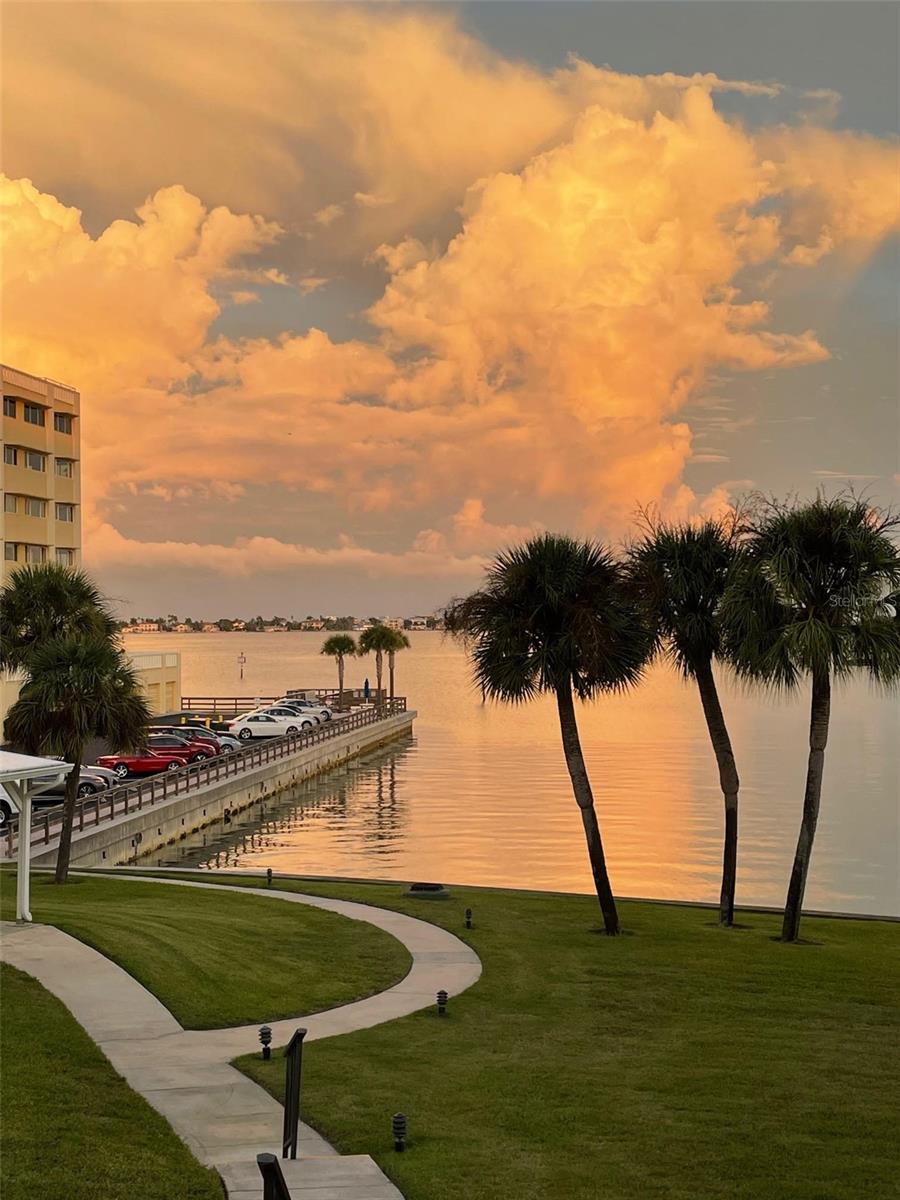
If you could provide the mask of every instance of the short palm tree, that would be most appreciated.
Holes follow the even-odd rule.
[[[406,634],[398,630],[391,630],[393,637],[393,645],[388,647],[389,698],[393,702],[395,695],[395,674],[396,654],[401,650],[410,648],[411,644]]]
[[[358,652],[362,657],[374,651],[376,663],[376,692],[379,706],[382,701],[384,654],[389,654],[397,649],[394,630],[381,623],[376,623],[363,631],[360,637]]]
[[[782,935],[786,942],[798,939],[804,895],[818,819],[830,715],[832,682],[863,669],[875,682],[890,686],[900,680],[900,630],[891,598],[900,583],[900,554],[891,534],[899,519],[853,496],[820,497],[801,505],[771,501],[761,502],[740,567],[723,600],[723,623],[733,664],[744,677],[778,688],[793,689],[805,674],[812,680],[808,762],[801,824],[785,906]]]
[[[594,882],[607,934],[618,934],[619,923],[590,782],[580,741],[573,697],[586,701],[601,692],[620,691],[638,682],[654,642],[640,608],[634,603],[622,566],[599,544],[562,535],[544,534],[499,555],[490,566],[482,589],[450,605],[446,614],[446,628],[468,646],[477,683],[488,697],[512,703],[523,703],[549,691],[556,699],[564,753],[574,795],[581,815]]]
[[[145,743],[150,710],[134,670],[129,666],[122,651],[103,635],[92,633],[52,637],[31,651],[26,667],[27,677],[16,703],[9,709],[4,726],[5,739],[33,754],[62,757],[74,765],[66,780],[63,819],[55,876],[57,883],[65,883],[67,878],[79,772],[86,744],[95,737],[103,738],[118,751],[139,750]]]
[[[97,634],[112,638],[116,631],[115,623],[107,608],[104,597],[84,572],[55,563],[18,567],[0,592],[0,611],[3,617],[0,632],[0,669],[17,670],[26,667],[30,652],[49,639],[70,634]]]
[[[645,533],[629,550],[631,574],[658,637],[658,651],[671,661],[683,677],[696,682],[717,766],[724,803],[725,826],[722,879],[720,893],[719,924],[733,926],[737,863],[739,777],[713,671],[713,661],[722,659],[724,652],[720,626],[722,598],[731,577],[738,552],[739,521],[736,516],[696,524],[672,525],[645,515]]]
[[[336,660],[338,673],[339,690],[338,708],[343,709],[345,658],[356,656],[357,650],[355,639],[346,633],[337,633],[327,638],[323,644],[321,651],[323,655],[332,657]]]

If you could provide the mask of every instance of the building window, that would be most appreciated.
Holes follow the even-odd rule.
[[[4,464],[16,466],[18,462],[18,457],[17,448],[12,446],[4,446],[3,452]]]
[[[72,434],[72,416],[67,413],[56,412],[54,415],[54,428],[56,432],[67,434]]]
[[[3,396],[3,410],[4,416],[8,416],[14,418],[16,417],[16,401],[14,397],[8,396]]]
[[[7,561],[17,561],[17,547],[16,543],[10,542],[4,542],[4,559]]]
[[[17,513],[17,496],[12,494],[6,493],[4,496],[4,511],[7,513]]]
[[[55,552],[56,563],[65,566],[73,566],[75,562],[75,553],[72,549],[57,548]]]
[[[28,563],[33,563],[37,564],[46,562],[46,547],[41,545],[26,544],[25,551],[26,549],[25,561]]]
[[[35,425],[44,427],[45,423],[45,409],[40,406],[25,402],[23,406],[23,414],[25,422]]]
[[[74,522],[75,506],[67,503],[56,503],[55,507],[56,515],[56,520],[62,522],[70,523]]]
[[[31,469],[42,472],[46,471],[46,455],[35,451],[25,450],[25,465]]]
[[[25,502],[25,512],[27,516],[42,517],[46,517],[47,501],[38,498],[26,497]]]
[[[55,463],[55,471],[56,475],[67,478],[72,478],[74,474],[74,461],[69,459],[61,458],[56,458]]]

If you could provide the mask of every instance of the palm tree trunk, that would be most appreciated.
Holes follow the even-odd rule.
[[[618,915],[609,877],[590,782],[584,760],[578,729],[571,687],[568,683],[556,691],[562,741],[566,762],[576,801],[580,809],[595,887],[604,920],[605,932],[611,936],[619,934]]]
[[[73,767],[66,779],[62,824],[55,871],[55,883],[60,884],[67,883],[71,845],[81,761],[81,749],[71,756]]]
[[[394,651],[390,651],[388,655],[389,673],[389,696],[392,703],[395,695],[395,655]]]
[[[343,711],[344,676],[344,660],[343,655],[338,655],[337,660],[339,683],[339,692],[338,707],[339,711]]]
[[[382,695],[383,669],[383,653],[380,649],[376,651],[376,672],[377,694],[377,703],[379,708],[382,707],[383,700]]]
[[[708,731],[718,766],[720,785],[724,800],[725,826],[722,878],[719,907],[719,924],[726,927],[733,926],[736,882],[738,836],[738,802],[739,780],[731,743],[720,702],[711,663],[707,662],[695,673]]]
[[[829,727],[831,695],[830,675],[827,670],[813,672],[810,722],[808,768],[801,826],[786,901],[781,939],[788,942],[796,941],[799,935],[802,906],[819,812],[824,765],[824,759]]]

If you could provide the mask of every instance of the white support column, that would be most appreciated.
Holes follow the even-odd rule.
[[[32,918],[30,910],[30,861],[31,817],[32,807],[31,794],[26,781],[16,782],[10,780],[5,783],[19,810],[17,861],[17,902],[16,921],[21,922],[31,922]]]

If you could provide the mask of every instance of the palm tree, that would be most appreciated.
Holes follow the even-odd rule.
[[[390,630],[392,635],[393,645],[388,647],[389,697],[392,702],[395,696],[395,663],[396,653],[404,649],[410,648],[411,644],[406,634],[398,630]]]
[[[446,628],[469,647],[476,682],[489,698],[520,704],[548,692],[555,694],[565,758],[574,794],[581,815],[593,877],[607,935],[619,933],[619,922],[575,714],[574,696],[586,701],[603,691],[621,691],[639,681],[654,641],[641,611],[633,601],[622,566],[599,544],[562,535],[544,534],[499,555],[490,566],[482,589],[452,604],[446,612]]]
[[[338,708],[343,710],[344,676],[344,661],[346,657],[354,657],[357,652],[356,642],[352,637],[345,633],[329,636],[323,644],[321,651],[323,655],[331,656],[336,660],[338,672],[339,690]]]
[[[865,670],[875,682],[889,686],[900,678],[900,631],[891,598],[900,583],[900,552],[890,536],[899,519],[850,494],[827,499],[821,493],[814,501],[803,504],[762,501],[742,562],[723,600],[723,624],[733,662],[742,676],[782,689],[794,689],[804,674],[812,679],[808,763],[801,824],[785,906],[782,940],[796,942],[819,812],[830,715],[832,678],[847,678],[856,670]]]
[[[380,707],[382,700],[382,689],[384,654],[397,649],[394,630],[379,622],[364,630],[360,637],[358,653],[363,657],[371,652],[375,652],[376,664],[376,680],[378,703]]]
[[[17,568],[0,592],[0,607],[3,617],[0,633],[0,669],[17,670],[26,667],[30,652],[49,639],[70,634],[97,634],[112,639],[116,633],[116,625],[107,608],[105,599],[87,575],[79,570],[55,564],[42,564]]]
[[[725,828],[722,877],[719,907],[719,924],[733,926],[737,862],[739,777],[713,671],[713,661],[724,657],[719,613],[722,599],[731,576],[738,551],[739,519],[737,514],[721,520],[708,520],[696,525],[670,525],[644,513],[645,534],[629,549],[630,571],[659,640],[658,648],[685,678],[696,682],[719,774],[720,785],[724,800]]]
[[[122,652],[108,638],[96,633],[66,635],[50,639],[31,650],[26,667],[27,677],[16,703],[9,709],[4,726],[5,738],[35,754],[62,757],[73,766],[66,780],[63,816],[55,878],[57,883],[65,883],[67,878],[79,772],[86,744],[93,738],[102,737],[118,750],[136,750],[145,745],[147,726],[151,713],[135,673]]]

